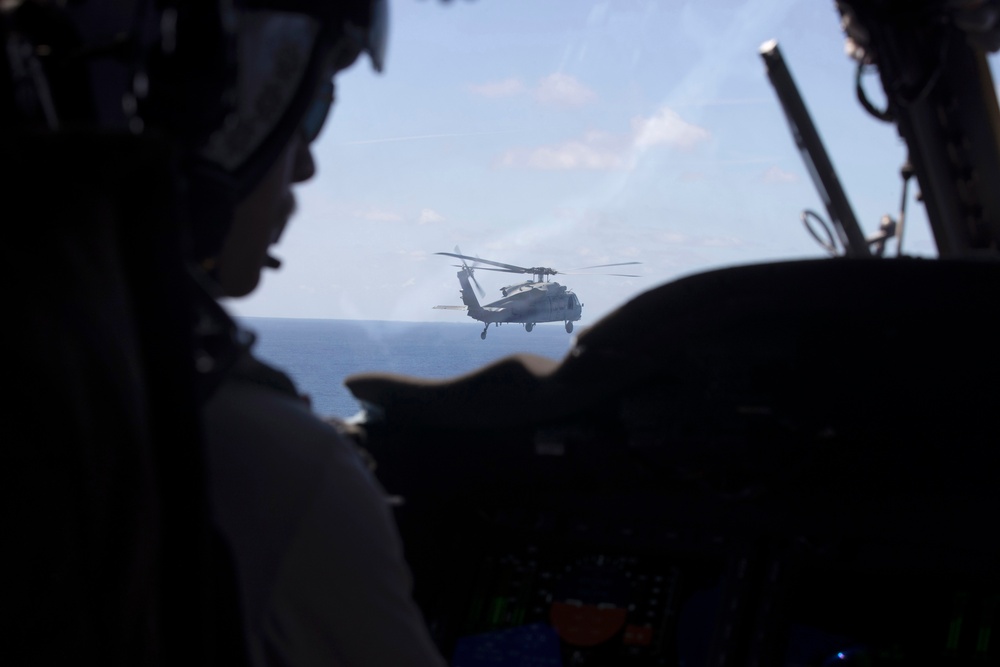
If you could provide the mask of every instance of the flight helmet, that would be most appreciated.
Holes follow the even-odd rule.
[[[4,42],[0,65],[0,132],[55,132],[85,129],[166,137],[175,149],[183,213],[189,221],[195,258],[213,258],[230,227],[234,205],[254,188],[295,132],[302,131],[308,140],[316,137],[333,100],[332,76],[366,52],[377,72],[383,67],[388,25],[387,0],[0,0],[0,37]]]

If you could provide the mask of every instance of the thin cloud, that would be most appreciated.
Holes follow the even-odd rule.
[[[620,137],[601,132],[591,131],[580,138],[558,144],[530,149],[513,149],[505,152],[497,161],[498,166],[509,168],[522,168],[542,170],[563,170],[584,169],[599,170],[622,169],[628,166],[627,143]]]
[[[750,106],[770,103],[772,99],[764,97],[756,98],[725,98],[707,99],[684,101],[675,101],[673,106],[684,107],[700,107],[723,106]]]
[[[366,210],[359,210],[354,212],[354,217],[375,222],[401,222],[405,219],[401,215],[382,209],[370,208]]]
[[[797,182],[799,179],[798,175],[792,172],[785,171],[775,165],[764,171],[761,178],[764,183],[786,183]]]
[[[383,143],[444,138],[456,138],[503,134],[515,132],[517,130],[494,130],[492,131],[457,133],[445,133],[418,135],[409,135],[405,136],[343,142],[339,145],[361,145]]]
[[[472,93],[483,97],[492,98],[502,98],[515,96],[526,92],[527,88],[519,78],[512,77],[500,81],[490,82],[479,84],[471,84],[467,87]]]
[[[394,254],[406,260],[413,261],[426,261],[430,255],[429,251],[421,250],[397,250]]]
[[[576,108],[584,106],[596,100],[597,96],[593,90],[583,84],[574,77],[566,74],[556,72],[542,79],[536,87],[534,92],[535,98],[538,102],[545,105],[569,108]]]
[[[506,151],[495,161],[498,167],[548,170],[570,170],[577,169],[600,170],[629,169],[634,165],[638,153],[656,147],[664,147],[689,151],[711,138],[711,133],[705,128],[686,122],[672,109],[664,107],[651,117],[632,119],[628,133],[615,134],[592,130],[586,133],[582,137],[556,144],[532,148],[517,148]]]
[[[676,245],[690,247],[732,247],[745,245],[745,241],[741,238],[729,235],[692,235],[671,231],[666,232],[661,232],[655,235],[651,240],[670,245]]]
[[[572,76],[561,72],[556,72],[540,79],[534,87],[530,88],[519,78],[515,77],[479,84],[469,84],[468,90],[478,96],[495,99],[514,97],[530,93],[538,104],[552,107],[571,108],[578,108],[594,102],[597,98],[596,92]]]
[[[635,147],[641,150],[658,145],[664,145],[685,150],[689,150],[710,138],[710,134],[706,129],[684,121],[677,112],[667,107],[663,107],[650,118],[634,118],[631,122]]]
[[[724,235],[713,235],[697,237],[697,244],[706,247],[731,247],[744,245],[745,241],[739,237]]]
[[[429,208],[422,209],[418,218],[418,224],[423,225],[446,221],[444,217],[435,211]]]
[[[763,156],[761,157],[750,157],[715,160],[714,159],[713,164],[718,165],[733,166],[771,163],[777,158],[773,156]]]

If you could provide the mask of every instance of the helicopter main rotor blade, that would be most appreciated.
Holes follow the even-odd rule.
[[[642,264],[638,261],[634,261],[573,268],[570,272],[560,271],[545,267],[534,267],[528,268],[480,258],[462,254],[456,244],[455,253],[439,252],[434,254],[454,257],[462,260],[462,267],[470,272],[471,277],[473,268],[484,270],[502,272],[541,275],[605,275],[623,277],[642,277],[634,274],[594,274],[572,273],[591,269]],[[470,268],[466,260],[472,261],[474,265]],[[478,266],[485,263],[491,266]]]
[[[618,266],[633,265],[637,265],[642,263],[634,260],[629,262],[615,263],[582,267],[578,267],[570,270],[572,271],[585,270],[587,269],[604,268]]]
[[[558,272],[562,275],[577,275],[606,276],[629,277],[635,277],[637,278],[642,276],[635,274],[624,274],[610,273],[570,272]]]
[[[476,268],[476,270],[489,271],[497,272],[514,273],[525,273],[525,271],[499,268],[493,268],[485,266],[481,266]]]
[[[510,272],[527,273],[531,273],[533,269],[503,263],[457,253],[439,252],[436,255],[452,256],[464,260],[486,264],[506,269]]]

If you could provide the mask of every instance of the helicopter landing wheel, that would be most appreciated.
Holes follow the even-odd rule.
[[[534,327],[534,323],[529,322],[525,324],[525,329],[528,333],[532,331]]]
[[[480,337],[484,340],[486,339],[488,328],[488,323],[487,325],[481,333]]]
[[[567,321],[565,324],[565,328],[567,333],[571,333],[572,332],[574,327],[572,322]]]

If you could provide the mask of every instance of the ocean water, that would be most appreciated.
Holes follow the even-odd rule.
[[[566,333],[562,323],[538,324],[530,334],[517,324],[491,327],[485,340],[480,339],[482,325],[477,323],[424,323],[239,317],[243,326],[257,335],[254,349],[259,357],[289,374],[302,392],[311,397],[314,410],[322,415],[349,417],[359,412],[359,405],[343,384],[344,378],[352,374],[375,371],[388,372],[423,378],[447,378],[461,375],[513,353],[528,352],[557,360],[562,359],[569,351],[574,336]]]

